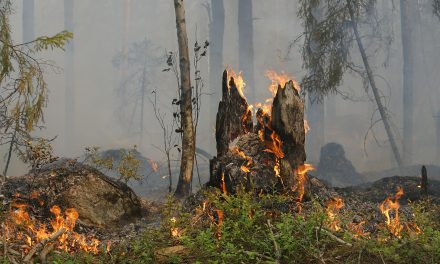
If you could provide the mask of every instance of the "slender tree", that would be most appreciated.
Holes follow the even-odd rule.
[[[415,20],[418,18],[418,10],[417,1],[407,0],[400,0],[401,22],[401,37],[402,45],[403,67],[403,152],[403,161],[406,166],[412,163],[413,144],[414,110],[414,102],[415,66],[416,36],[417,36],[416,32],[417,28]]]
[[[188,41],[186,29],[185,12],[183,0],[174,0],[177,35],[179,50],[180,85],[180,100],[182,141],[181,160],[180,173],[177,187],[175,193],[175,197],[184,197],[190,195],[190,187],[192,179],[194,163],[195,147],[195,137],[192,110],[192,94],[190,68],[190,62],[188,46]]]
[[[350,0],[342,1],[333,0],[329,1],[320,0],[316,1],[300,0],[301,5],[299,14],[305,23],[305,42],[303,51],[304,67],[310,72],[302,81],[302,86],[308,91],[316,92],[321,95],[336,91],[342,80],[344,73],[348,71],[360,74],[366,85],[366,89],[371,88],[376,104],[396,161],[399,166],[403,165],[401,158],[390,124],[388,112],[382,100],[382,97],[375,81],[375,77],[366,52],[359,29],[359,24],[368,27],[375,27],[375,24],[370,19],[375,8],[375,1]],[[350,56],[351,46],[356,44],[361,57],[364,70],[352,61]],[[322,19],[318,22],[315,11],[321,4],[325,13]]]
[[[75,93],[74,58],[74,44],[73,40],[66,45],[65,60],[65,85],[66,89],[65,94],[65,148],[66,154],[71,154],[72,148],[75,141]],[[74,32],[74,0],[64,0],[64,23],[65,29],[70,32]]]
[[[252,0],[239,0],[238,3],[238,16],[239,50],[239,70],[243,72],[243,77],[246,83],[249,88],[248,98],[247,98],[249,102],[253,102],[256,100],[255,95],[256,89],[254,79],[254,59],[253,36],[253,7]]]

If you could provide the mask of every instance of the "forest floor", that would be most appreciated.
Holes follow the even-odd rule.
[[[204,188],[186,200],[175,200],[171,196],[159,203],[141,200],[142,208],[148,212],[134,222],[109,229],[98,229],[88,228],[79,221],[72,231],[93,236],[101,242],[94,249],[88,248],[71,247],[67,250],[56,247],[60,242],[44,244],[31,260],[35,263],[309,263],[440,263],[440,200],[436,192],[421,196],[417,186],[418,178],[390,177],[364,188],[331,189],[313,177],[308,180],[310,186],[301,203],[292,194],[257,194],[241,191],[234,195],[226,194],[215,188]],[[3,263],[20,263],[29,252],[25,246],[26,237],[15,237],[19,246],[2,242]],[[8,213],[6,207],[2,213],[4,219]],[[398,194],[401,187],[408,192]],[[438,183],[432,182],[432,187]]]

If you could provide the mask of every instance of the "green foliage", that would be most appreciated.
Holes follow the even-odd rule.
[[[9,149],[21,152],[19,150],[27,147],[26,141],[32,140],[31,132],[43,122],[43,110],[47,102],[48,89],[43,75],[45,67],[54,67],[45,62],[34,57],[38,52],[45,50],[62,48],[73,36],[71,32],[63,31],[51,37],[40,37],[31,42],[18,44],[13,41],[11,37],[11,29],[9,21],[9,17],[11,14],[12,5],[10,0],[6,0],[0,2],[0,145],[7,144],[13,146]]]
[[[142,180],[143,176],[138,174],[139,169],[140,165],[140,161],[136,157],[136,147],[132,148],[127,152],[121,148],[120,153],[121,158],[119,162],[116,162],[111,156],[107,157],[102,157],[99,151],[99,147],[89,147],[85,149],[86,155],[85,162],[95,167],[100,170],[113,170],[118,172],[120,179],[126,183],[130,180]]]
[[[307,70],[308,74],[303,78],[301,86],[307,91],[313,92],[319,96],[323,96],[331,92],[336,92],[338,87],[343,82],[343,77],[346,72],[351,72],[359,74],[363,78],[364,86],[367,86],[366,75],[362,68],[357,66],[354,59],[351,55],[354,38],[352,28],[352,23],[357,23],[360,30],[369,35],[373,36],[371,45],[375,44],[374,50],[378,50],[383,44],[388,45],[391,43],[389,36],[383,36],[380,29],[376,12],[376,0],[346,0],[340,1],[332,0],[328,1],[318,0],[300,0],[300,6],[298,15],[303,21],[305,30],[304,37],[304,43],[302,51],[303,67]],[[351,21],[348,7],[348,3],[352,4],[354,11],[355,21]]]

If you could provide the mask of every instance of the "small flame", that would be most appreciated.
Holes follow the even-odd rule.
[[[315,169],[313,165],[305,163],[306,164],[299,165],[295,172],[296,172],[296,182],[294,188],[293,186],[293,191],[297,193],[297,197],[296,197],[299,210],[301,211],[301,204],[305,191],[305,184],[307,180],[307,172]]]
[[[247,167],[242,165],[240,168],[243,172],[248,173],[250,172],[250,169]]]
[[[228,69],[227,72],[228,72],[228,76],[234,79],[234,82],[240,95],[242,98],[246,98],[244,95],[244,91],[246,84],[243,79],[241,70],[237,75],[234,70],[230,69]],[[228,86],[229,84],[229,79],[228,81]]]
[[[361,222],[357,223],[352,223],[348,224],[348,228],[350,229],[353,234],[353,236],[357,238],[362,237],[369,237],[370,232],[365,232],[364,230],[364,226],[366,222],[367,221],[362,220]]]
[[[404,194],[403,190],[400,186],[392,200],[391,197],[387,197],[380,205],[379,207],[383,215],[385,215],[386,219],[386,224],[391,234],[392,234],[397,237],[399,237],[399,235],[403,229],[403,225],[400,223],[399,218],[399,211],[400,205],[399,201],[400,197]],[[394,218],[391,218],[390,211],[394,211]]]
[[[304,121],[304,128],[306,135],[311,129],[309,125],[307,120],[305,118]]]
[[[337,214],[339,211],[344,205],[343,200],[340,198],[336,197],[329,200],[326,207],[327,215],[329,219],[330,223],[329,222],[330,229],[334,231],[338,231],[342,229],[339,225],[340,220],[336,219]]]
[[[294,88],[299,92],[300,92],[300,87],[298,83],[294,80],[293,76],[290,75],[284,72],[278,73],[272,70],[267,70],[265,74],[266,77],[270,80],[271,80],[271,84],[269,87],[269,91],[272,93],[273,97],[277,94],[278,86],[284,87],[287,82],[291,80],[294,84]]]
[[[222,172],[221,183],[221,189],[223,194],[227,195],[227,191],[225,181],[225,177],[224,172]]]
[[[149,159],[147,160],[153,172],[157,172],[159,167],[157,162],[156,162],[152,160]]]

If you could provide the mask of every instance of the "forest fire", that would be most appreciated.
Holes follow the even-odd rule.
[[[29,253],[41,244],[41,246],[50,245],[58,249],[68,252],[74,252],[80,250],[95,254],[97,254],[100,241],[92,237],[87,237],[84,235],[76,233],[74,230],[79,214],[74,208],[68,208],[63,213],[60,207],[55,205],[50,208],[53,217],[50,221],[50,228],[45,224],[38,221],[27,212],[33,209],[27,203],[15,202],[11,205],[12,209],[5,219],[5,227],[2,235],[8,243],[23,241],[25,245],[21,246],[24,253]],[[39,198],[30,194],[29,199],[36,199]],[[25,197],[22,195],[16,195],[16,197]]]
[[[386,219],[386,224],[390,233],[397,237],[398,237],[401,232],[403,229],[403,225],[400,223],[399,218],[399,211],[400,205],[399,201],[400,197],[404,194],[403,190],[400,186],[393,198],[389,197],[388,197],[381,203],[379,207],[383,215],[385,215]],[[394,211],[394,217],[392,218],[390,214],[390,211]]]
[[[296,175],[296,182],[293,191],[296,192],[297,197],[296,198],[299,211],[301,212],[301,202],[302,202],[305,190],[305,184],[307,180],[307,172],[315,169],[313,165],[305,163],[305,164],[300,165],[295,171]]]
[[[338,197],[330,199],[327,203],[326,208],[326,210],[329,222],[329,226],[331,230],[336,231],[337,231],[341,230],[341,226],[340,228],[339,223],[340,222],[336,217],[339,211],[344,205],[343,200]]]

